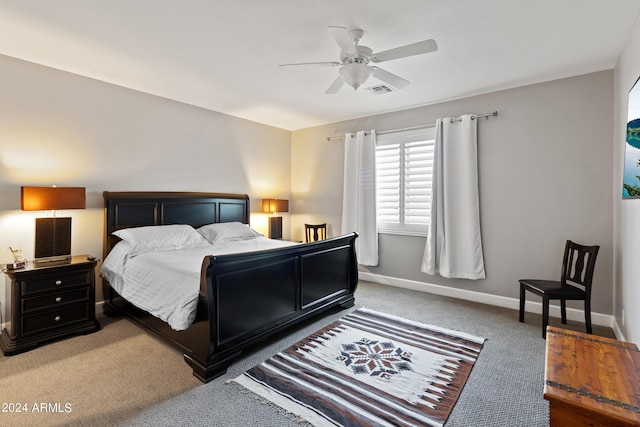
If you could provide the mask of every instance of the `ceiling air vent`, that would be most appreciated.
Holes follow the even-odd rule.
[[[366,88],[365,90],[367,90],[373,93],[378,95],[380,94],[384,94],[395,91],[395,89],[389,86],[385,85],[377,85],[379,86],[374,86]]]

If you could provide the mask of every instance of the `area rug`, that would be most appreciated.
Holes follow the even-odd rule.
[[[482,338],[361,308],[320,330],[237,377],[234,381],[276,405],[316,426],[443,426],[461,393],[484,342]]]

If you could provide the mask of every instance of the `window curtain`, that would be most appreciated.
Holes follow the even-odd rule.
[[[458,119],[445,118],[436,120],[436,131],[432,188],[431,218],[421,271],[431,275],[438,274],[446,278],[485,279],[485,274],[481,236],[479,204],[477,153],[477,120],[470,115],[465,115]]]
[[[359,236],[356,240],[355,246],[359,264],[369,266],[378,266],[378,236],[376,206],[375,165],[375,151],[376,141],[375,130],[370,132],[360,131],[355,134],[345,134],[345,141],[344,184],[343,195],[342,234],[356,231]]]

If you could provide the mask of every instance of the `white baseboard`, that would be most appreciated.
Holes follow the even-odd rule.
[[[510,309],[519,310],[519,298],[511,298],[455,288],[434,284],[374,274],[366,272],[359,272],[359,277],[361,280],[408,289],[461,299]],[[601,326],[611,327],[619,340],[620,338],[620,330],[612,315],[591,312],[592,323]],[[567,308],[567,316],[568,320],[584,322],[584,311],[577,309]],[[541,302],[526,301],[525,306],[525,311],[540,314],[542,313],[542,306]],[[560,306],[550,305],[550,316],[560,318]]]
[[[619,325],[615,319],[615,317],[613,317],[612,324],[612,328],[617,339],[621,341],[626,341],[626,339]]]

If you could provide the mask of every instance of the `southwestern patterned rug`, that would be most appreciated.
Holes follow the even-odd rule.
[[[233,380],[269,401],[317,426],[442,426],[447,419],[460,394],[483,345],[484,339],[470,335],[412,321],[367,309],[359,309],[309,336]]]

